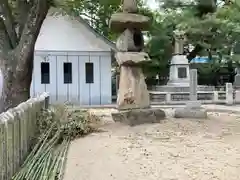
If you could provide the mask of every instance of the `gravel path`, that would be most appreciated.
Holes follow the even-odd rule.
[[[135,127],[129,127],[117,123],[113,123],[108,116],[103,118],[105,121],[101,128],[106,132],[95,133],[83,138],[73,141],[70,147],[66,167],[64,180],[157,180],[155,179],[167,180],[240,180],[240,117],[230,114],[210,113],[209,119],[200,121],[196,120],[173,119],[169,118],[159,124],[142,125]],[[99,114],[109,112],[109,110],[97,110],[93,113]]]

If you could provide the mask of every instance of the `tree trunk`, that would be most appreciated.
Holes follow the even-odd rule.
[[[48,0],[33,0],[30,8],[27,14],[26,22],[23,23],[23,27],[17,46],[11,49],[4,48],[6,43],[1,43],[2,39],[0,39],[0,67],[2,75],[3,82],[2,83],[2,94],[0,104],[0,112],[3,112],[11,108],[15,107],[19,104],[29,99],[30,95],[30,88],[31,84],[33,67],[34,53],[34,47],[43,22],[47,14],[49,8],[49,4]],[[9,32],[10,26],[2,26],[1,19],[0,18],[0,35],[4,36],[5,40],[8,36],[10,43]],[[21,13],[27,13],[21,10]],[[6,31],[9,34],[6,37]],[[5,6],[2,7],[5,8]]]
[[[27,101],[30,97],[30,88],[32,79],[33,61],[33,51],[27,55],[29,64],[23,69],[25,70],[19,70],[18,66],[13,63],[6,63],[1,66],[2,78],[3,85],[2,88],[2,93],[0,107],[0,112],[3,112],[11,108],[15,107],[22,102]],[[18,56],[19,55],[15,54],[13,55],[9,55],[5,57],[6,59],[5,63],[6,62],[17,62],[18,60]]]

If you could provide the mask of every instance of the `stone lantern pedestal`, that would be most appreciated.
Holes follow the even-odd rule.
[[[138,14],[137,5],[136,0],[123,0],[123,12],[117,13],[112,15],[110,22],[110,28],[116,32],[121,33],[117,40],[116,44],[118,51],[115,55],[117,62],[120,67],[120,75],[119,88],[117,100],[117,109],[120,110],[116,113],[112,113],[113,120],[122,122],[126,123],[130,125],[136,125],[144,123],[151,123],[160,122],[161,119],[165,118],[165,112],[159,109],[150,109],[150,99],[141,66],[146,62],[150,61],[148,54],[142,51],[144,46],[144,41],[143,37],[142,30],[147,30],[149,26],[150,19],[148,17]]]

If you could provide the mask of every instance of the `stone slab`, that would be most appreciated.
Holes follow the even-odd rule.
[[[240,74],[236,74],[234,78],[234,86],[240,86]]]
[[[199,101],[189,101],[187,102],[186,103],[186,108],[197,109],[201,108],[201,102]]]
[[[164,111],[160,109],[156,109],[148,108],[146,109],[136,109],[120,111],[115,113],[112,113],[112,117],[115,122],[119,122],[132,126],[134,126],[142,124],[156,123],[160,123],[161,120],[165,119],[166,116]]]
[[[233,96],[233,88],[232,83],[226,83],[226,104],[229,105],[233,105],[234,101]]]
[[[197,79],[197,69],[191,69],[190,72],[190,101],[197,101],[198,96],[197,95],[198,77]]]
[[[188,108],[184,107],[186,108],[181,108],[175,109],[174,116],[174,118],[184,118],[199,119],[206,119],[207,117],[207,110],[203,108]]]
[[[240,103],[240,90],[236,90],[235,93],[235,103]]]
[[[115,56],[117,61],[119,65],[131,65],[140,63],[148,61],[150,61],[150,58],[148,54],[144,52],[117,52]]]
[[[122,12],[124,13],[116,13],[112,15],[109,23],[110,25],[110,29],[111,29],[116,32],[122,32],[127,28],[133,29],[134,28],[144,31],[144,30],[148,30],[150,25],[150,18],[146,16],[138,14],[130,13],[126,13]]]

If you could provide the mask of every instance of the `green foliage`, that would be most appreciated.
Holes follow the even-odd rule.
[[[185,0],[161,0],[163,13],[155,12],[154,21],[152,28],[149,33],[150,42],[148,42],[147,49],[153,61],[146,71],[151,72],[149,76],[154,76],[154,74],[166,74],[168,64],[171,57],[172,51],[173,29],[183,30],[186,34],[187,40],[186,44],[191,44],[196,48],[190,54],[194,52],[196,54],[191,57],[198,55],[207,55],[212,61],[212,63],[200,68],[200,72],[204,77],[204,74],[216,74],[221,69],[219,63],[228,62],[228,69],[232,71],[233,70],[232,62],[239,64],[238,56],[232,54],[236,51],[240,52],[239,48],[240,34],[240,13],[239,15],[240,8],[236,1],[230,1],[224,0],[220,1],[212,0],[207,1],[205,0],[195,0],[194,2]]]
[[[217,63],[210,63],[206,64],[205,63],[201,64],[193,64],[196,66],[194,67],[198,69],[198,82],[199,84],[208,85],[216,85],[218,84],[218,80],[219,76],[221,70],[224,70],[221,68],[221,64]]]
[[[110,0],[112,1],[106,0],[97,0],[93,1],[87,0],[68,0],[67,3],[69,9],[78,15],[82,15],[89,23],[92,27],[96,29],[100,32],[105,36],[110,38],[111,39],[115,39],[116,36],[112,33],[110,31],[108,27],[108,23],[112,14],[117,11],[119,10],[120,6],[121,0]]]
[[[152,26],[149,32],[149,37],[150,39],[146,47],[146,51],[148,52],[151,59],[152,59],[151,63],[147,66],[145,67],[144,71],[146,75],[150,77],[158,75],[163,76],[167,74],[168,72],[168,67],[170,58],[171,60],[172,48],[172,35],[174,28],[174,23],[170,20],[174,20],[173,19],[169,19],[163,15],[158,14],[156,13],[154,17],[154,22],[153,20]]]
[[[204,18],[200,19],[194,16],[189,16],[180,23],[177,27],[178,28],[185,31],[187,35],[189,43],[195,44],[199,44],[205,48],[210,49],[215,51],[217,50],[226,53],[231,49],[233,45],[236,41],[240,39],[240,22],[239,7],[234,5],[228,5],[230,6],[225,6],[217,9],[216,13],[204,15]]]

